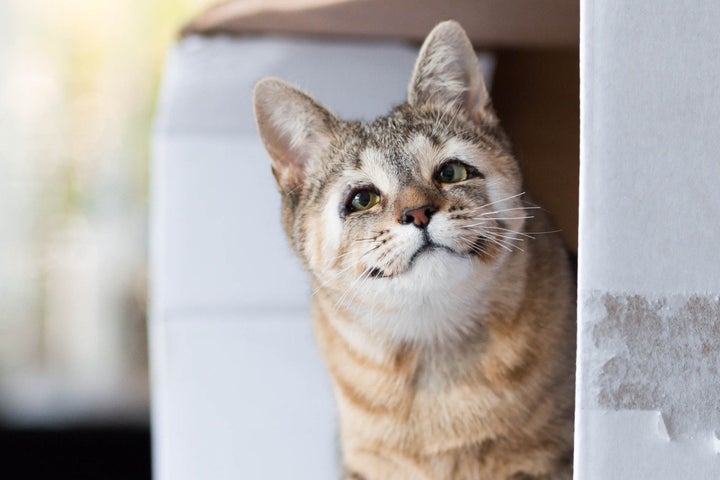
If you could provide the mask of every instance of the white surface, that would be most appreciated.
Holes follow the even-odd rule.
[[[717,57],[720,40],[720,1],[702,0],[689,3],[672,0],[585,0],[582,4],[581,69],[582,138],[581,143],[581,207],[579,241],[582,254],[579,283],[581,289],[650,294],[707,293],[720,291],[720,258],[717,253],[720,242],[720,134],[720,64]]]
[[[317,354],[307,318],[285,315],[193,315],[186,318],[177,316],[168,321],[156,318],[152,332],[157,373],[153,393],[156,407],[153,412],[155,479],[209,479],[216,480],[301,478],[314,479],[336,478],[337,449],[333,402],[326,376]]]
[[[300,85],[343,118],[369,119],[389,111],[392,105],[404,101],[417,49],[401,43],[325,42],[287,38],[188,38],[173,48],[166,66],[153,141],[151,279],[151,358],[153,417],[154,479],[159,480],[302,479],[317,480],[338,478],[334,405],[327,379],[312,340],[308,310],[309,288],[307,279],[290,251],[280,225],[280,203],[267,157],[256,134],[251,105],[252,86],[261,76],[278,76]],[[489,58],[480,60],[489,69]]]
[[[655,411],[621,411],[611,412],[595,410],[585,410],[579,425],[581,433],[576,439],[576,466],[575,478],[581,480],[597,479],[608,480],[671,480],[717,480],[720,476],[720,456],[715,452],[714,437],[711,433],[692,438],[670,441],[664,429],[660,413]]]
[[[720,460],[714,448],[720,378],[720,353],[716,344],[718,319],[714,318],[720,289],[720,189],[716,188],[720,172],[720,89],[720,62],[716,53],[720,40],[720,2],[705,0],[689,3],[672,0],[583,0],[581,11],[581,182],[580,187],[578,397],[576,417],[576,478],[581,480],[720,479]],[[659,414],[666,416],[661,430],[656,429]],[[693,398],[697,391],[713,392]]]
[[[307,311],[310,292],[306,276],[288,247],[279,216],[279,199],[262,144],[247,137],[232,138],[174,134],[157,139],[153,157],[156,180],[155,205],[160,210],[155,216],[153,267],[153,303],[164,312],[214,311],[231,312],[238,309]]]

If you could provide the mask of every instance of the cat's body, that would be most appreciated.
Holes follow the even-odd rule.
[[[474,54],[462,29],[452,21],[438,25],[425,42],[410,87],[408,103],[397,107],[388,115],[370,123],[342,122],[302,92],[278,80],[264,80],[256,86],[255,105],[260,133],[273,161],[273,169],[283,196],[283,221],[292,246],[310,274],[314,288],[312,312],[317,342],[334,387],[339,413],[343,463],[347,479],[384,480],[436,480],[571,479],[575,336],[573,283],[562,242],[554,234],[529,236],[552,229],[542,210],[536,209],[523,197],[521,175],[489,102]]]

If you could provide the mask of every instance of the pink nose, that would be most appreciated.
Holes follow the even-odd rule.
[[[437,211],[437,208],[432,205],[426,205],[418,207],[410,208],[403,210],[402,214],[399,220],[400,224],[407,224],[412,223],[417,227],[422,229],[426,227],[430,221],[431,216]]]

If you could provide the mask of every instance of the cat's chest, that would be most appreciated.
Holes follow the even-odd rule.
[[[341,432],[350,444],[381,446],[385,449],[402,451],[409,455],[430,456],[480,444],[503,433],[503,423],[507,421],[497,410],[493,411],[496,405],[482,387],[475,386],[455,385],[440,391],[429,386],[430,378],[423,379],[424,385],[413,384],[411,379],[387,379],[387,385],[377,381],[356,385],[363,389],[364,399],[341,387],[336,387],[336,395],[341,415]],[[336,377],[334,383],[347,381]]]
[[[503,423],[508,420],[497,406],[503,401],[482,376],[480,362],[464,359],[452,367],[441,359],[428,360],[425,356],[412,351],[382,363],[376,363],[351,351],[342,352],[338,350],[348,348],[348,344],[336,343],[331,347],[332,360],[328,364],[339,409],[343,436],[355,442],[428,455],[481,442],[504,432]]]

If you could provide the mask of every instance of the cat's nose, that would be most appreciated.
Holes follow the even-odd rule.
[[[417,227],[422,229],[427,227],[430,221],[431,216],[438,210],[434,205],[423,205],[423,206],[404,209],[398,221],[403,225],[412,223]]]

